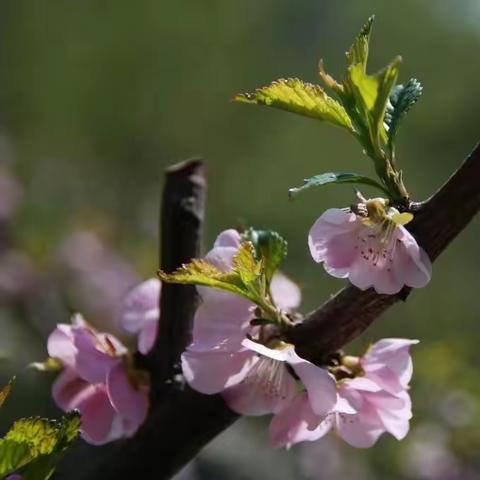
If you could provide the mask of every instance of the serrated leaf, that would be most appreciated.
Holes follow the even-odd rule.
[[[222,272],[218,268],[207,261],[202,259],[194,259],[188,264],[184,265],[174,272],[170,274],[160,271],[158,273],[160,279],[168,283],[199,285],[216,288],[234,293],[245,297],[255,301],[258,299],[254,292],[254,284],[262,274],[262,262],[255,259],[255,251],[251,242],[243,242],[233,260],[233,267],[231,271],[227,272]]]
[[[365,73],[368,58],[369,50],[369,44],[371,31],[375,17],[373,14],[367,21],[354,41],[348,52],[346,54],[349,64],[352,65],[361,64]]]
[[[80,424],[80,416],[78,412],[70,412],[64,416],[60,422],[39,418],[27,418],[16,421],[4,438],[0,440],[0,477],[20,468],[24,469],[22,475],[25,480],[44,480],[49,478],[53,472],[56,464],[65,450],[75,439],[78,435]]]
[[[255,92],[236,95],[233,99],[238,102],[269,106],[306,116],[319,120],[328,122],[353,132],[354,130],[351,119],[341,104],[326,94],[326,93],[320,86],[307,83],[295,78],[280,79],[265,87],[257,89]]]
[[[362,184],[377,188],[388,195],[388,191],[379,183],[371,178],[354,173],[348,172],[327,172],[329,173],[320,174],[304,180],[304,185],[289,189],[289,196],[293,197],[299,193],[310,188],[331,184]]]
[[[224,290],[241,295],[244,293],[239,277],[230,272],[226,273],[221,271],[216,267],[207,261],[202,259],[194,259],[189,263],[184,265],[171,274],[168,274],[160,270],[157,274],[161,280],[168,283],[187,284],[205,286]]]
[[[388,141],[390,148],[392,146],[402,119],[415,103],[418,101],[422,94],[423,88],[419,81],[412,77],[405,85],[397,85],[392,91],[389,100],[389,104],[386,117],[385,119],[388,126]]]
[[[40,455],[25,467],[23,474],[23,480],[48,480],[54,472],[56,466],[65,452],[79,435],[80,423],[80,414],[77,412],[69,412],[62,418],[61,422],[55,422],[57,426],[56,437],[56,441],[52,449],[49,453]]]
[[[261,230],[249,229],[245,235],[254,245],[257,253],[257,257],[262,259],[267,283],[269,284],[274,274],[287,255],[287,242],[281,235],[274,231],[268,230]]]
[[[6,434],[5,439],[21,443],[27,443],[30,449],[30,453],[33,458],[40,455],[51,453],[57,441],[56,437],[58,428],[54,422],[46,419],[38,418],[24,418],[16,421],[10,431]]]
[[[260,276],[262,272],[262,260],[257,261],[255,257],[255,248],[251,242],[243,242],[233,260],[233,271],[238,274],[243,284],[247,286],[256,281]]]
[[[7,398],[10,394],[12,388],[15,381],[15,377],[11,378],[7,385],[4,386],[0,391],[0,407],[2,406]]]

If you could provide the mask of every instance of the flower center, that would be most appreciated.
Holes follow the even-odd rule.
[[[259,356],[259,359],[245,378],[244,382],[261,391],[265,395],[274,398],[286,399],[288,396],[289,374],[284,362],[276,360],[263,356]]]
[[[391,222],[383,222],[382,224],[367,227],[367,229],[361,231],[357,234],[355,248],[364,260],[370,263],[375,267],[379,266],[383,267],[386,266],[389,272],[390,266],[393,262],[394,253],[396,248],[396,242],[393,235],[395,228],[395,223],[392,228]]]

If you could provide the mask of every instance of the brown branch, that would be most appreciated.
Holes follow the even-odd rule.
[[[162,393],[153,395],[154,404],[146,423],[132,440],[117,445],[106,454],[100,467],[91,468],[88,475],[74,478],[111,480],[119,478],[139,478],[168,479],[199,452],[210,441],[237,418],[226,406],[218,396],[202,396],[174,382],[169,389],[156,385],[156,391]],[[301,354],[312,360],[318,360],[357,337],[385,310],[399,300],[408,297],[408,289],[395,296],[379,295],[371,290],[363,292],[349,285],[306,317],[305,321],[292,330],[290,337]],[[477,182],[480,177],[480,146],[472,154],[438,192],[416,209],[415,218],[410,227],[419,242],[433,261],[468,224],[480,209],[480,189]],[[156,345],[157,353],[151,356],[149,360],[158,359],[164,366],[151,367],[153,380],[164,382],[175,370],[172,366],[178,359],[179,352],[186,344],[191,323],[191,310],[183,306],[164,305],[169,297],[181,301],[165,288],[163,295],[167,295],[162,301],[162,322],[178,321],[180,325],[163,325]],[[188,233],[175,228],[169,233],[182,236]],[[174,248],[179,240],[173,238],[170,245]],[[181,312],[186,312],[185,319],[176,317]],[[169,337],[174,342],[167,346]],[[175,261],[167,268],[176,266]],[[170,234],[164,230],[163,235]]]
[[[199,160],[192,160],[169,167],[166,172],[166,179],[162,197],[162,206],[160,218],[160,237],[159,266],[163,271],[172,272],[183,264],[200,255],[205,204],[206,184],[203,163]],[[156,398],[163,396],[165,388],[169,388],[170,382],[180,370],[179,365],[180,356],[190,341],[193,319],[198,301],[195,287],[187,285],[163,284],[160,302],[161,319],[155,344],[147,359],[152,384],[151,395],[152,404],[156,403]]]

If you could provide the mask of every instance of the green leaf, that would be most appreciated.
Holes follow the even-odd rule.
[[[249,287],[253,283],[262,275],[262,261],[257,261],[255,257],[255,250],[253,244],[250,242],[244,242],[233,259],[233,270],[239,277],[245,287]]]
[[[330,123],[346,129],[352,133],[354,130],[351,119],[340,103],[328,96],[320,86],[307,83],[295,78],[278,80],[265,87],[258,89],[252,93],[239,94],[234,97],[234,101],[267,106],[284,110]]]
[[[0,478],[9,473],[21,467],[29,462],[31,458],[29,445],[11,440],[0,439]]]
[[[383,125],[388,101],[397,78],[401,58],[397,57],[389,66],[374,75],[370,75],[366,74],[362,64],[357,64],[349,67],[344,83],[345,91],[350,96],[349,101],[353,104],[361,122],[363,128],[370,132],[370,141],[373,147],[380,149],[380,140],[386,140],[385,130]]]
[[[23,468],[23,479],[28,480],[44,480],[49,478],[53,472],[56,464],[65,450],[75,440],[78,435],[80,424],[80,417],[78,412],[70,412],[64,416],[60,422],[39,418],[27,418],[16,421],[4,438],[0,440],[0,477],[20,468]]]
[[[379,183],[372,179],[355,173],[343,172],[327,172],[329,173],[320,174],[304,180],[304,185],[294,188],[289,188],[289,195],[291,198],[299,193],[312,187],[316,187],[334,183],[339,184],[361,184],[366,185],[380,189],[384,193],[388,195],[388,191]]]
[[[406,114],[422,95],[423,87],[417,79],[412,78],[404,85],[397,85],[392,91],[389,100],[389,104],[386,117],[385,119],[388,126],[388,142],[391,149],[397,134],[401,121]]]
[[[257,254],[257,258],[262,258],[267,284],[269,284],[274,274],[287,255],[287,242],[281,235],[274,231],[268,230],[257,230],[250,228],[244,235],[247,239],[251,241],[255,247]]]
[[[225,290],[248,298],[255,302],[258,298],[254,291],[256,291],[255,284],[262,274],[262,262],[255,258],[255,249],[251,242],[243,242],[233,260],[233,269],[227,272],[222,272],[218,268],[207,261],[202,259],[195,259],[170,274],[160,271],[158,273],[160,279],[168,283],[200,285]]]
[[[371,31],[375,17],[373,14],[367,21],[356,38],[349,50],[346,54],[349,64],[352,65],[361,64],[365,73],[368,58],[369,50],[369,44]]]
[[[23,476],[24,480],[47,480],[54,472],[56,466],[65,452],[78,437],[80,426],[80,414],[77,412],[69,412],[62,418],[61,422],[54,422],[56,426],[56,441],[49,452],[38,456],[30,463],[26,466],[23,472]]]

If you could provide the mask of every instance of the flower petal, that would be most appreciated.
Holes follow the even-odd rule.
[[[60,373],[54,382],[52,388],[52,397],[58,407],[65,411],[70,411],[76,408],[75,398],[86,388],[90,385],[90,384],[79,377],[74,371],[67,367]]]
[[[54,331],[49,335],[47,343],[47,348],[49,356],[59,359],[67,367],[73,367],[75,363],[75,358],[77,350],[73,343],[73,339],[72,326],[65,324],[58,324]]]
[[[362,417],[359,413],[355,415],[337,415],[335,427],[338,433],[342,439],[352,446],[358,448],[368,448],[374,445],[385,430],[380,426],[366,422],[364,422]]]
[[[396,439],[401,440],[406,436],[409,430],[409,421],[412,416],[410,396],[406,391],[395,397],[388,398],[388,394],[376,394],[371,396],[375,398],[369,398],[369,401],[377,407],[377,413],[383,424],[386,431],[393,435]]]
[[[103,339],[94,332],[87,329],[75,329],[74,334],[74,344],[77,350],[75,369],[81,378],[91,383],[98,383],[105,382],[106,376],[109,369],[119,362],[118,357],[110,355],[96,347],[102,344],[105,338],[108,338],[111,345],[113,345],[111,339],[114,337],[105,335]]]
[[[219,247],[228,247],[239,248],[241,241],[241,236],[239,232],[234,229],[228,229],[221,232],[217,237],[214,243],[214,248]]]
[[[289,405],[297,392],[297,384],[295,380],[286,369],[286,365],[275,360],[264,358],[260,358],[251,369],[242,381],[235,386],[224,391],[222,395],[229,407],[234,411],[243,415],[263,415],[277,412]]]
[[[414,288],[421,288],[428,284],[431,278],[432,272],[432,267],[430,259],[423,249],[417,244],[416,240],[403,226],[397,227],[398,233],[398,238],[401,242],[395,253],[395,263],[394,272],[404,284]]]
[[[367,376],[378,384],[383,388],[391,393],[397,393],[405,389],[410,381],[413,369],[412,360],[409,352],[410,346],[418,343],[418,340],[414,340],[395,338],[387,338],[379,341],[374,344],[360,360],[362,366]]]
[[[237,384],[244,379],[247,373],[258,359],[249,351],[241,351],[234,353],[217,350],[195,351],[188,348],[182,355],[182,369],[186,381],[193,389],[205,394],[214,394],[222,391]]]
[[[135,333],[141,330],[147,322],[159,320],[160,313],[159,306],[161,290],[161,283],[159,279],[155,278],[151,278],[143,282],[131,290],[124,299],[120,320],[121,325],[127,332]]]
[[[243,346],[260,354],[278,361],[287,362],[294,370],[306,388],[311,405],[314,412],[319,415],[324,415],[332,410],[337,400],[336,386],[334,377],[325,370],[303,359],[296,354],[294,346],[291,345],[281,349],[271,349],[261,344],[252,341],[248,339],[244,339],[242,343]]]
[[[155,320],[150,320],[144,323],[143,328],[140,330],[138,338],[138,348],[139,352],[145,355],[150,351],[154,344],[156,339],[158,328],[158,322],[155,318]]]
[[[240,343],[244,337],[249,327],[249,322],[253,316],[251,311],[253,304],[249,301],[232,293],[215,291],[213,290],[209,295],[197,309],[194,320],[193,335],[193,341],[197,346],[201,345],[203,349],[207,349],[212,348],[226,342],[234,344],[236,349],[240,348]]]
[[[312,227],[309,233],[308,241],[310,252],[314,260],[318,263],[326,261],[328,253],[326,246],[327,243],[341,235],[354,231],[357,227],[357,220],[355,214],[344,210],[335,208],[325,211],[317,220]]]
[[[332,428],[332,415],[323,418],[313,412],[307,393],[303,393],[297,395],[288,407],[275,415],[270,424],[269,430],[270,444],[276,448],[285,446],[288,448],[294,444],[304,441],[314,441],[324,436]]]
[[[82,394],[75,397],[75,408],[79,410],[81,414],[81,433],[83,438],[89,443],[96,445],[102,445],[116,439],[111,435],[113,422],[115,414],[109,399],[104,385],[90,385],[83,390]]]
[[[276,306],[284,311],[289,312],[295,309],[300,305],[301,299],[301,292],[296,283],[295,283],[282,273],[278,272],[273,277],[270,286],[273,299]]]
[[[128,379],[123,365],[119,363],[108,372],[106,383],[107,391],[110,401],[114,409],[124,418],[129,420],[138,428],[146,418],[148,409],[148,392],[142,388],[135,389]]]

